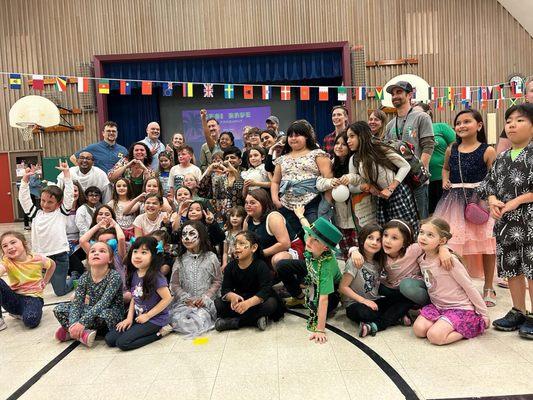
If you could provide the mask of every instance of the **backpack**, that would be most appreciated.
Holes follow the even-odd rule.
[[[430,173],[416,155],[414,145],[409,142],[400,140],[393,140],[387,143],[390,146],[408,162],[410,166],[410,171],[404,181],[412,190],[416,189],[424,184],[430,177]]]

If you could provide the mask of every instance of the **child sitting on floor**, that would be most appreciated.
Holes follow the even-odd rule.
[[[122,283],[119,273],[113,268],[113,251],[107,243],[95,242],[89,249],[87,262],[88,270],[79,279],[74,298],[71,302],[57,305],[53,311],[56,318],[61,325],[55,333],[56,339],[62,342],[74,339],[79,341],[88,347],[92,347],[98,330],[104,333],[113,329],[123,316],[124,310],[122,291]]]
[[[181,233],[181,244],[179,254],[174,264],[170,286],[171,291],[174,297],[174,302],[170,311],[171,323],[175,331],[193,336],[201,334],[213,328],[217,313],[213,299],[219,295],[222,279],[220,264],[209,243],[209,238],[206,227],[198,221],[188,221],[183,226]]]
[[[111,347],[117,347],[123,351],[139,348],[161,338],[160,329],[169,323],[168,306],[172,299],[166,280],[160,272],[161,258],[158,253],[157,247],[158,243],[155,238],[148,236],[137,238],[130,249],[126,258],[127,272],[127,284],[133,296],[126,319],[117,324],[105,337],[106,343]]]
[[[471,280],[465,267],[457,257],[452,257],[453,267],[449,271],[440,267],[440,261],[438,257],[438,249],[451,238],[450,227],[448,223],[442,219],[433,217],[422,222],[418,242],[424,253],[420,261],[420,265],[432,304],[423,307],[413,327],[415,335],[422,338],[427,337],[431,344],[443,345],[455,342],[464,338],[468,339],[482,334],[489,325],[490,321],[487,314],[487,306]]]
[[[25,326],[29,328],[34,328],[38,326],[42,317],[43,299],[43,290],[50,280],[55,270],[55,263],[49,258],[30,252],[25,236],[21,233],[13,231],[6,231],[0,237],[0,242],[2,257],[0,264],[0,276],[7,274],[9,281],[9,286],[4,280],[0,278],[0,331],[8,327],[2,317],[1,306],[14,317],[22,319]],[[43,277],[43,270],[47,271]]]
[[[275,321],[280,319],[284,313],[283,304],[276,294],[272,287],[272,277],[270,269],[263,258],[262,251],[259,246],[257,237],[252,231],[242,231],[236,235],[235,250],[235,259],[228,264],[225,270],[222,285],[222,297],[215,300],[218,318],[215,323],[216,331],[235,330],[245,326],[257,326],[262,332],[266,329],[269,317]]]

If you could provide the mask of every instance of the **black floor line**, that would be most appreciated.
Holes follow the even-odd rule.
[[[19,398],[35,384],[38,380],[55,366],[77,347],[81,342],[76,341],[71,344],[57,356],[47,364],[27,381],[20,387],[11,395],[6,400],[14,400]]]
[[[326,323],[326,327],[331,331],[342,337],[357,347],[367,355],[371,359],[375,362],[392,381],[404,396],[409,400],[418,400],[419,398],[413,389],[409,385],[393,367],[377,353],[359,340],[349,334],[338,328]],[[288,313],[305,319],[309,318],[305,314],[292,310],[287,310]]]

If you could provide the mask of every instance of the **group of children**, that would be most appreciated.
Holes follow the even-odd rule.
[[[363,225],[349,224],[341,204],[330,213],[310,213],[314,198],[305,206],[286,199],[273,196],[287,222],[297,221],[305,244],[304,257],[280,260],[275,266],[263,254],[258,236],[250,230],[244,230],[246,213],[233,191],[264,190],[286,171],[278,158],[273,176],[264,170],[265,153],[252,146],[246,157],[251,168],[241,176],[235,154],[229,151],[221,162],[213,162],[203,175],[192,166],[192,149],[185,147],[178,149],[179,166],[162,163],[159,178],[145,179],[143,192],[134,198],[127,178],[116,179],[110,204],[87,203],[93,215],[78,240],[67,237],[67,226],[79,217],[70,210],[77,204],[80,188],[71,180],[67,163],[60,162],[57,168],[64,173],[64,191],[53,185],[42,189],[40,209],[31,202],[28,183],[36,167],[27,168],[19,192],[20,205],[32,219],[31,251],[23,234],[9,231],[0,236],[1,255],[0,274],[8,273],[9,285],[0,279],[0,303],[7,312],[22,319],[27,328],[37,327],[42,315],[44,287],[50,282],[57,296],[63,296],[76,287],[72,299],[53,308],[60,326],[54,335],[58,341],[77,340],[90,347],[99,334],[109,346],[131,351],[175,331],[193,337],[214,329],[223,331],[252,325],[264,331],[270,320],[280,320],[287,306],[303,304],[309,311],[310,339],[322,344],[327,341],[326,320],[342,300],[348,318],[357,323],[360,338],[374,334],[396,324],[411,326],[415,334],[438,346],[481,335],[489,326],[487,306],[493,296],[491,282],[486,280],[483,296],[474,287],[461,256],[468,246],[487,249],[485,254],[496,256],[500,276],[508,278],[514,308],[504,317],[492,322],[497,330],[519,330],[521,336],[533,339],[533,315],[525,310],[526,279],[533,299],[533,145],[533,104],[524,104],[507,110],[505,130],[513,148],[497,156],[483,143],[482,124],[473,110],[461,111],[454,121],[459,140],[447,152],[443,182],[450,189],[434,216],[420,222],[409,215]],[[364,185],[365,166],[360,167],[359,176],[354,176],[348,149],[355,151],[361,144],[357,122],[335,140],[334,176],[309,180],[326,191],[338,185]],[[446,215],[451,206],[470,202],[475,195],[487,200],[493,220],[478,228],[458,213]],[[86,257],[85,266],[77,272],[69,269],[69,257],[77,252],[79,260]],[[301,135],[288,129],[289,139],[284,146],[296,146]],[[323,169],[323,156],[317,152],[315,171]],[[344,252],[346,263],[342,273],[337,262]],[[457,233],[458,217],[465,228],[462,237]],[[284,300],[280,281],[292,297]],[[310,154],[304,136],[301,153]],[[467,189],[455,183],[480,183]],[[468,169],[455,166],[461,156]],[[495,242],[488,234],[493,222]],[[379,188],[381,176],[371,179]],[[0,313],[0,330],[6,327]],[[339,230],[331,219],[342,222]],[[308,192],[302,191],[297,200],[303,199]]]

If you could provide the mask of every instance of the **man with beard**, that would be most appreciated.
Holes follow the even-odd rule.
[[[111,200],[110,182],[106,173],[99,168],[94,166],[94,160],[93,156],[90,152],[82,151],[77,158],[77,166],[69,168],[72,180],[79,182],[84,191],[91,186],[99,188],[102,193],[102,203],[105,204]],[[59,187],[64,188],[64,176],[62,171],[57,178],[57,183]]]
[[[99,168],[105,172],[108,173],[120,159],[128,154],[128,150],[123,146],[117,143],[116,142],[118,135],[118,127],[116,123],[112,121],[106,121],[102,132],[103,140],[89,145],[71,156],[70,157],[70,161],[75,165],[77,165],[77,159],[82,151],[90,152],[94,158],[94,166]]]
[[[414,147],[414,151],[425,167],[429,170],[429,162],[435,145],[432,121],[428,114],[414,110],[411,103],[413,89],[411,83],[404,81],[399,81],[387,87],[387,92],[391,94],[392,98],[392,102],[397,111],[397,116],[388,123],[385,130],[385,140],[399,140],[411,143]],[[428,195],[428,182],[413,191],[420,220],[428,217],[428,208],[429,204]]]
[[[207,119],[207,110],[204,109],[200,110],[203,131],[206,142],[201,146],[200,155],[200,169],[204,172],[211,163],[212,154],[218,151],[220,151],[220,147],[218,145],[218,141],[220,133],[220,126],[218,122],[215,118],[211,118]]]
[[[152,159],[151,168],[153,171],[157,171],[159,166],[159,161],[158,157],[161,152],[165,151],[165,145],[159,140],[160,134],[160,125],[156,122],[150,122],[147,126],[146,130],[147,136],[139,142],[146,144],[150,150],[153,158]]]

